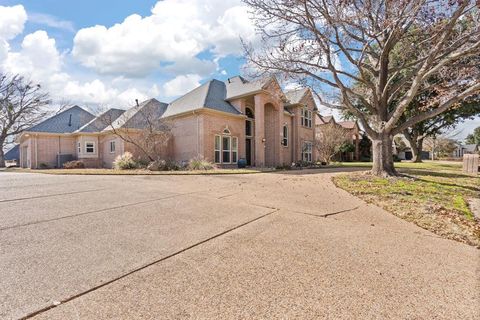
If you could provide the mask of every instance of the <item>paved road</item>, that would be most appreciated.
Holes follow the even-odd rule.
[[[308,171],[297,172],[217,176],[61,176],[0,172],[0,318],[13,319],[28,316],[40,319],[288,319],[296,318],[317,319],[472,319],[480,317],[479,250],[435,235],[397,218],[334,187],[330,181],[331,173]]]

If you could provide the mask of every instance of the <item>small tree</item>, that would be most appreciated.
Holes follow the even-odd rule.
[[[348,147],[349,137],[349,132],[342,127],[338,125],[334,124],[325,124],[317,127],[315,143],[315,146],[318,152],[319,160],[327,164],[329,164],[333,157],[341,151],[342,147]]]
[[[0,74],[0,167],[5,167],[4,148],[10,139],[12,139],[23,131],[31,127],[46,117],[49,113],[45,107],[51,103],[47,93],[42,92],[40,85],[26,80],[22,77],[17,75],[13,76],[9,76]]]
[[[425,140],[425,144],[426,150],[432,154],[432,160],[434,160],[443,157],[450,157],[454,151],[457,147],[456,141],[452,139],[445,137],[439,136],[441,137],[430,137]]]
[[[138,105],[125,112],[119,117],[114,119],[108,116],[108,112],[104,114],[102,121],[106,122],[107,126],[107,130],[111,130],[114,134],[125,142],[132,145],[136,148],[151,162],[157,160],[162,156],[172,137],[171,133],[172,127],[170,121],[161,118],[163,105],[157,101],[151,100],[143,104]]]
[[[466,138],[465,142],[468,144],[480,144],[480,127],[476,127],[473,132],[473,133],[468,135]]]

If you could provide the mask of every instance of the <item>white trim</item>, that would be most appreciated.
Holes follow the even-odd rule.
[[[222,150],[221,152],[222,147],[222,143],[221,136],[219,135],[215,135],[214,138],[214,163],[216,163],[220,164],[222,160]],[[216,141],[217,137],[219,140],[219,148],[217,148]],[[219,153],[218,160],[217,162],[216,158],[216,155],[217,151]]]
[[[116,151],[116,140],[110,140],[109,143],[109,150],[110,154],[114,154]],[[113,151],[112,148],[112,142],[113,144]]]
[[[282,143],[283,147],[288,147],[289,145],[289,129],[287,124],[284,124],[284,125],[282,129]],[[286,130],[286,137],[285,134],[285,128]],[[286,142],[286,143],[283,142],[287,141]]]
[[[95,141],[85,141],[84,145],[85,147],[85,154],[88,155],[95,155],[96,153],[96,145]],[[87,149],[87,144],[92,144],[93,146],[93,152],[88,152]]]

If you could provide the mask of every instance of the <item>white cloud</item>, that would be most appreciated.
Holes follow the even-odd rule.
[[[28,15],[28,20],[33,23],[44,25],[53,28],[64,30],[71,32],[75,32],[74,24],[70,21],[64,20],[62,20],[54,16],[47,14],[33,12],[29,12]]]
[[[0,39],[6,40],[10,40],[14,38],[23,32],[25,22],[27,21],[27,13],[22,5],[17,5],[12,7],[0,6]]]
[[[212,0],[207,3],[201,0],[165,0],[157,3],[154,7],[150,16],[144,17],[135,14],[128,17],[122,22],[109,28],[102,26],[96,26],[79,30],[74,39],[73,56],[84,65],[102,74],[122,74],[131,77],[139,77],[147,75],[159,68],[161,63],[171,62],[175,65],[169,69],[174,71],[183,70],[183,65],[195,64],[205,70],[189,70],[194,73],[205,73],[212,65],[198,59],[197,55],[207,50],[212,50],[216,56],[225,56],[231,54],[240,54],[242,50],[239,40],[241,36],[251,40],[254,35],[254,30],[245,7],[240,0]]]
[[[193,74],[188,74],[186,75],[181,75],[167,82],[163,86],[164,92],[167,97],[172,97],[182,95],[195,88],[199,86],[201,78],[199,75]]]

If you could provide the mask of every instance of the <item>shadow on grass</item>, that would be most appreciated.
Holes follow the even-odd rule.
[[[443,182],[439,181],[433,181],[420,178],[422,177],[416,176],[411,176],[407,174],[403,174],[402,176],[413,179],[416,181],[424,182],[425,183],[436,184],[445,186],[458,188],[468,190],[475,192],[480,192],[480,187],[469,186],[452,183]],[[466,176],[461,176],[464,177]]]
[[[459,173],[453,173],[443,172],[433,171],[426,169],[416,169],[400,168],[400,171],[404,171],[406,173],[421,176],[430,176],[448,178],[467,178],[478,179],[477,177]]]

